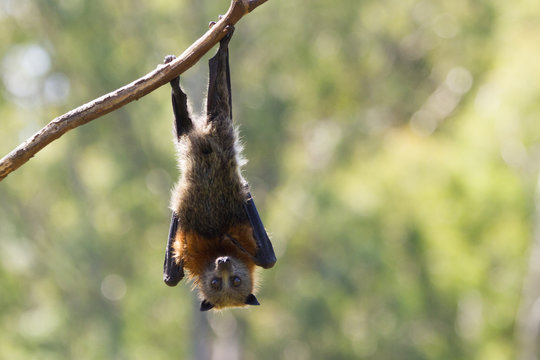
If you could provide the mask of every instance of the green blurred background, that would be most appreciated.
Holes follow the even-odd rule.
[[[66,134],[0,183],[0,359],[210,359],[527,359],[538,359],[540,277],[535,253],[536,187],[540,158],[540,1],[407,0],[301,1],[270,0],[238,23],[231,50],[234,113],[250,160],[245,169],[263,219],[272,236],[278,259],[275,268],[261,272],[260,307],[202,315],[197,310],[197,300],[186,283],[171,289],[163,284],[161,272],[169,222],[168,198],[177,174],[172,137],[172,114],[168,87],[163,87],[136,102]],[[166,54],[179,54],[206,31],[208,22],[226,11],[230,2],[223,0],[0,0],[0,157],[7,153],[58,115],[128,83],[154,69]],[[208,56],[183,75],[183,83],[196,108],[200,110],[206,86]]]

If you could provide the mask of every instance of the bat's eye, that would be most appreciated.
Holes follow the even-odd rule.
[[[220,278],[216,278],[212,279],[210,284],[212,288],[216,289],[220,289],[221,288],[221,284],[222,282]]]
[[[238,276],[236,276],[232,278],[231,282],[234,287],[236,287],[240,286],[242,281],[241,280]]]

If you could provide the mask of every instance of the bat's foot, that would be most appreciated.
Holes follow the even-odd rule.
[[[222,46],[227,46],[234,32],[235,28],[233,25],[227,25],[224,30],[226,31],[226,35],[221,39],[220,44]]]
[[[163,63],[166,64],[174,60],[175,58],[176,60],[176,56],[174,55],[168,55],[166,56],[165,57]]]
[[[170,86],[171,84],[172,88],[175,93],[179,93],[181,91],[180,88],[179,82],[180,80],[180,76],[178,76],[170,81]],[[165,64],[169,63],[176,59],[176,56],[174,55],[166,55],[163,62]]]

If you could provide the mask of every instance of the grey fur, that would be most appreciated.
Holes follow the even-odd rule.
[[[196,229],[199,233],[208,236],[216,236],[224,233],[231,224],[248,221],[243,206],[247,195],[246,182],[241,175],[240,167],[244,162],[241,156],[241,147],[238,142],[237,133],[232,124],[232,120],[227,117],[223,117],[221,122],[217,119],[209,123],[205,122],[196,122],[192,131],[179,139],[177,145],[178,158],[181,176],[173,191],[171,209],[178,214],[180,225],[187,231]]]
[[[173,191],[171,208],[178,216],[180,226],[186,231],[194,230],[203,235],[211,237],[221,235],[232,225],[248,221],[243,207],[248,191],[247,183],[241,175],[241,166],[246,162],[241,155],[242,147],[239,142],[237,129],[233,126],[228,75],[228,48],[226,44],[210,62],[210,81],[208,89],[207,115],[193,122],[188,132],[178,132],[177,148],[181,177]]]

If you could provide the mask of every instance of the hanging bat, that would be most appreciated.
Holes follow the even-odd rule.
[[[276,259],[272,245],[260,218],[246,181],[241,174],[241,166],[246,162],[242,157],[237,131],[232,122],[231,93],[228,45],[234,31],[233,26],[226,26],[227,33],[221,41],[216,55],[209,60],[209,79],[206,117],[192,121],[185,94],[180,87],[179,76],[171,81],[176,142],[181,176],[173,191],[171,203],[172,216],[164,263],[164,282],[170,286],[176,286],[183,277],[185,269],[198,290],[201,301],[200,311],[237,306],[260,305],[253,292],[255,282],[255,266],[270,268],[275,264]],[[165,62],[171,61],[175,57],[167,56]]]

